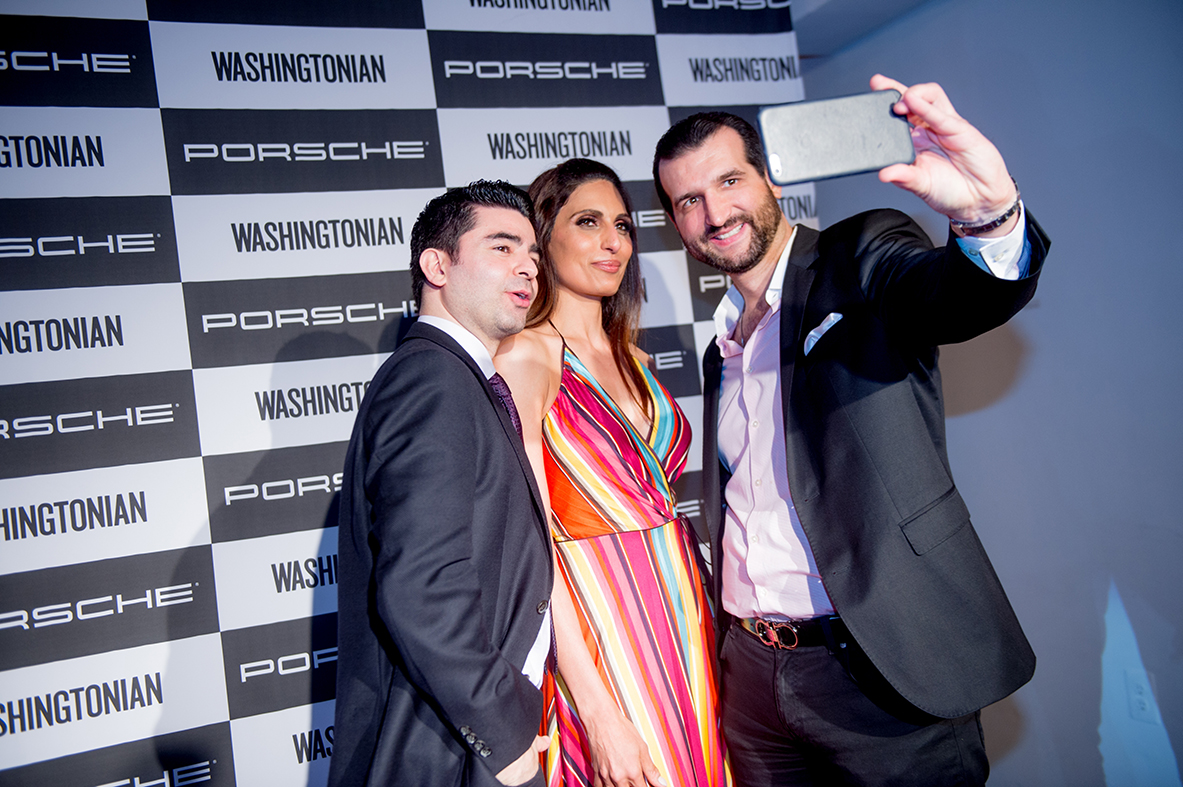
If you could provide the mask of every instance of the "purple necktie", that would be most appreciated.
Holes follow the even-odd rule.
[[[520,418],[509,387],[500,374],[495,372],[488,380],[492,388],[508,412],[512,423],[519,436],[522,437]],[[557,673],[557,664],[556,655],[557,651],[553,615],[550,621],[550,634],[551,642],[547,658],[547,668],[552,674]]]
[[[497,395],[508,412],[514,427],[520,438],[522,434],[520,418],[511,394],[509,387],[499,373],[494,373],[488,380],[492,388]]]

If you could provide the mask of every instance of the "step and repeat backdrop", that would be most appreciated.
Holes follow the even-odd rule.
[[[5,785],[112,786],[323,784],[332,753],[336,652],[337,492],[354,414],[372,376],[415,311],[410,295],[408,235],[428,198],[479,177],[524,184],[565,157],[595,157],[618,170],[634,202],[646,296],[642,345],[694,424],[702,418],[699,361],[726,278],[686,257],[654,194],[649,172],[654,144],[670,123],[704,107],[725,107],[754,120],[757,107],[804,98],[788,0],[436,0],[360,3],[116,0],[3,0],[0,39],[0,780]],[[781,205],[790,218],[816,227],[813,187],[788,188]],[[701,527],[697,449],[679,487],[682,509]]]

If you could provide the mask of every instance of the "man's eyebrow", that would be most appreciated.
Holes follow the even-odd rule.
[[[532,243],[529,248],[529,253],[537,255],[540,255],[541,253],[539,245],[536,243]]]
[[[523,242],[521,236],[512,233],[507,231],[500,231],[486,235],[484,240],[506,240],[511,241],[520,245]]]

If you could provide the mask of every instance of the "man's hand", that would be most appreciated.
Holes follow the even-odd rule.
[[[913,164],[899,164],[888,166],[879,172],[880,181],[894,184],[917,195],[935,210],[953,219],[974,224],[989,222],[1004,213],[1015,201],[1017,192],[1002,157],[994,145],[973,126],[958,115],[942,88],[933,82],[909,87],[877,73],[869,82],[873,90],[896,89],[903,97],[893,108],[897,115],[905,115],[912,126],[912,138],[917,154]],[[1003,234],[1017,219],[1013,218],[990,235]]]
[[[504,785],[521,785],[532,779],[539,767],[539,754],[548,750],[550,738],[539,735],[534,740],[530,747],[517,759],[496,775],[497,780]]]

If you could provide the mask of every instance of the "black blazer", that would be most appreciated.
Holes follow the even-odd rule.
[[[934,249],[924,232],[902,212],[872,210],[820,232],[798,225],[783,285],[780,317],[782,398],[789,488],[824,584],[836,610],[875,666],[903,697],[931,715],[952,718],[970,713],[1013,692],[1034,674],[1035,657],[976,534],[948,467],[937,345],[967,340],[1007,321],[1031,299],[1050,241],[1028,214],[1027,235],[1033,249],[1029,275],[1015,282],[997,279],[971,263],[951,235],[947,247]],[[718,457],[717,427],[722,359],[713,341],[704,356],[704,498],[714,566],[721,566],[722,496],[727,474]],[[804,337],[834,311],[843,315],[805,355]],[[721,578],[715,570],[712,587],[721,632],[729,622],[721,607]]]
[[[375,376],[359,410],[347,456],[339,517],[338,649],[334,747],[329,785],[496,785],[495,774],[525,752],[538,731],[543,709],[541,694],[520,671],[538,634],[554,580],[549,539],[533,474],[508,415],[474,361],[445,332],[417,323]]]

